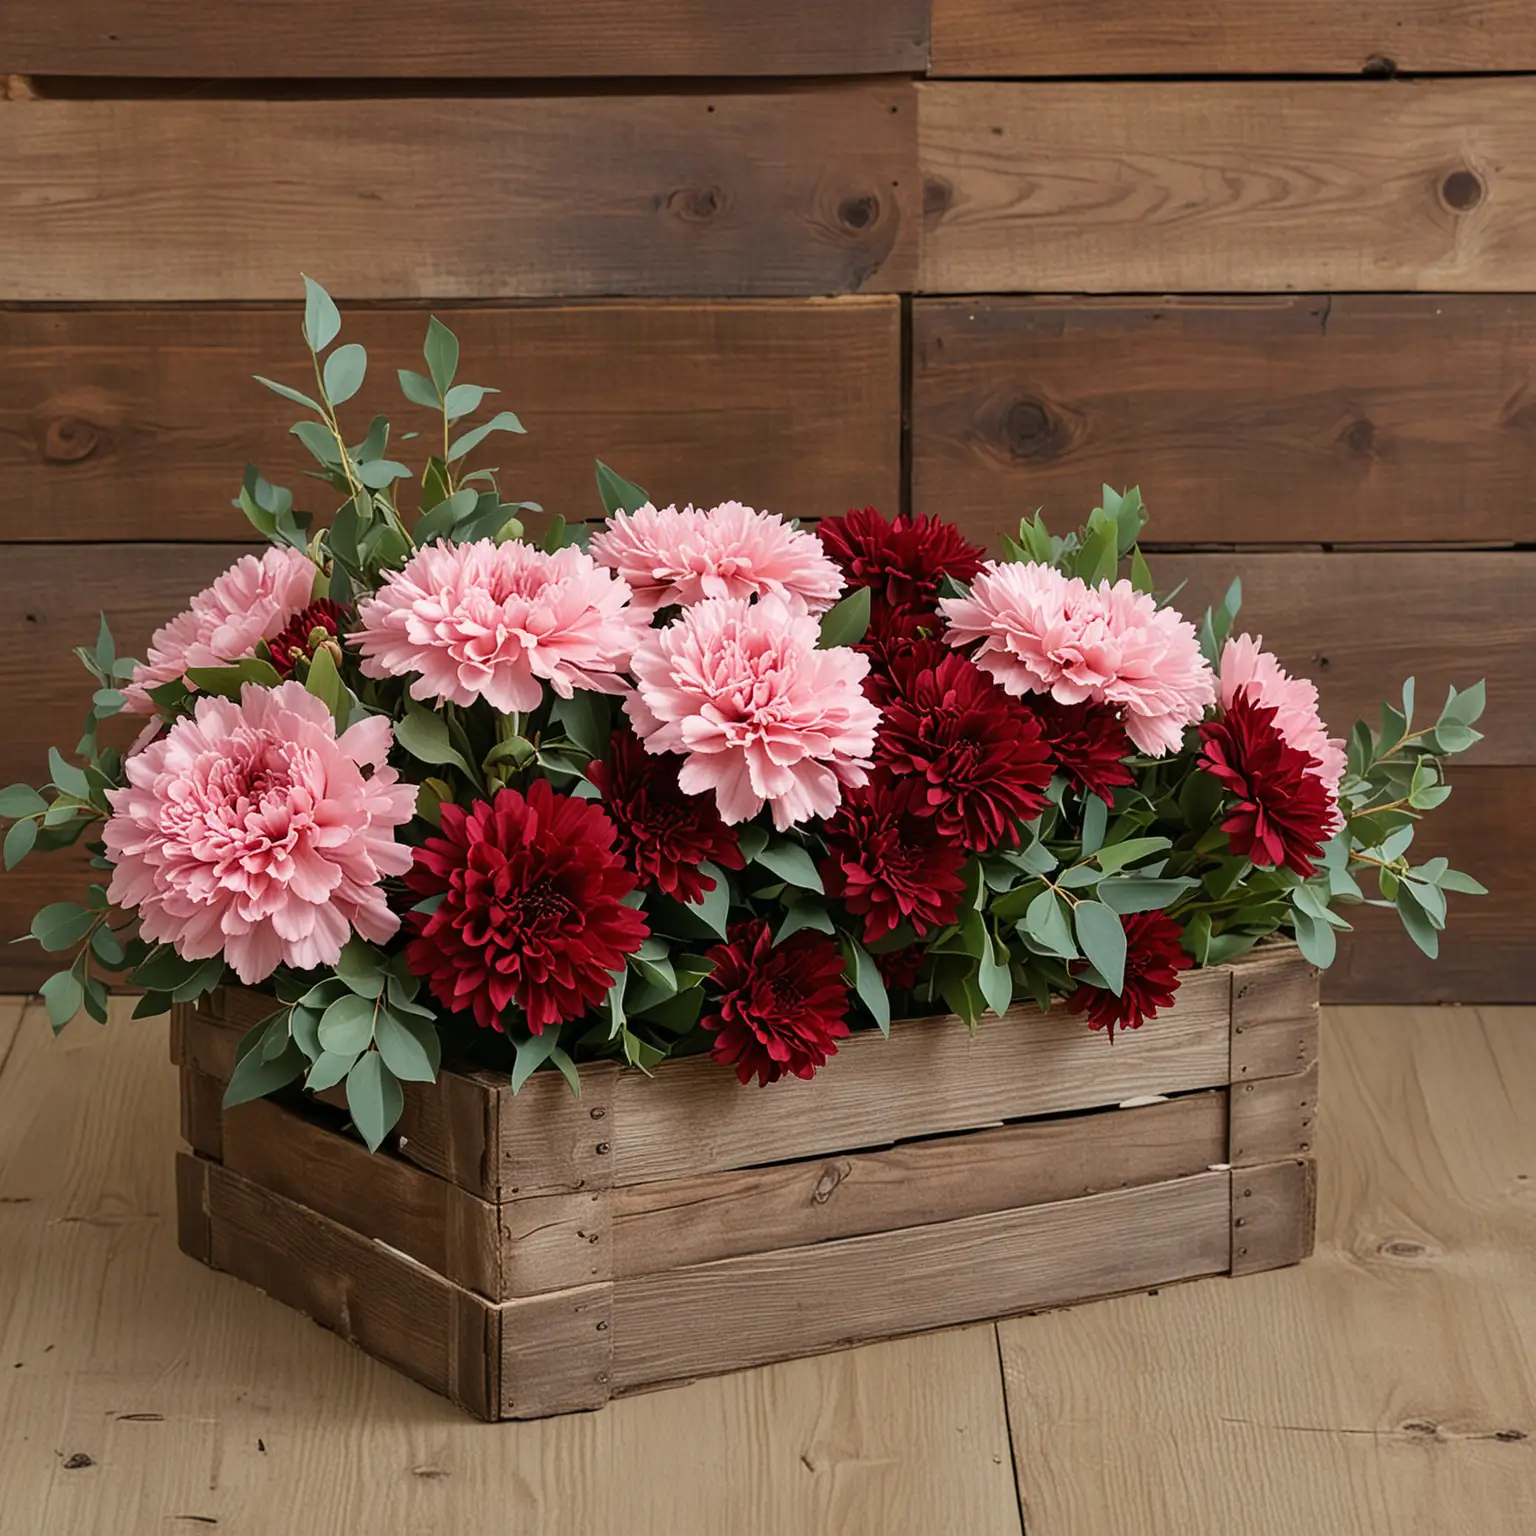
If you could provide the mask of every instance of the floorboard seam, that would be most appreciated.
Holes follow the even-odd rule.
[[[1010,1461],[1018,1516],[1020,1536],[1028,1536],[1027,1523],[1017,1457],[1016,1442],[1012,1424],[1010,1399],[1007,1384],[999,1324],[994,1322],[992,1326],[997,1354],[1000,1388],[1002,1392],[1005,1418],[1005,1428],[1008,1438]]]

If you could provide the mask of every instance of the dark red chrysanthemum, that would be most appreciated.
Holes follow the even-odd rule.
[[[1115,787],[1134,784],[1134,774],[1124,761],[1134,750],[1120,719],[1110,707],[1089,702],[1063,704],[1048,695],[1032,695],[1026,702],[1037,719],[1041,735],[1057,771],[1085,791],[1096,794],[1112,805]]]
[[[1326,787],[1316,773],[1318,760],[1288,744],[1275,725],[1276,709],[1256,703],[1245,689],[1238,692],[1220,718],[1200,726],[1202,747],[1197,765],[1217,779],[1236,801],[1221,828],[1227,833],[1232,851],[1261,865],[1285,867],[1303,876],[1313,875],[1319,850],[1332,833],[1334,807]]]
[[[873,958],[882,980],[889,990],[907,990],[916,984],[926,955],[922,947],[917,945],[910,945],[888,952],[874,954]]]
[[[974,579],[985,557],[985,551],[969,543],[953,526],[929,515],[914,518],[903,513],[889,521],[874,508],[868,507],[819,522],[815,530],[827,553],[843,572],[851,588],[867,587],[871,594],[871,627],[865,649],[890,655],[901,641],[917,637],[922,632],[935,633],[943,626],[936,614],[940,579],[946,575],[964,583]]]
[[[905,919],[919,936],[956,921],[957,901],[963,889],[964,852],[942,833],[936,820],[927,813],[922,785],[912,778],[897,780],[878,772],[864,788],[845,791],[841,806],[822,831],[831,855],[820,866],[827,895],[840,898],[851,912],[864,917],[864,941],[872,942],[895,929]]]
[[[1032,711],[1010,696],[962,654],[932,642],[919,642],[892,658],[881,686],[885,694],[875,756],[898,779],[910,778],[922,788],[911,803],[935,819],[940,832],[974,853],[1019,844],[1018,823],[1035,817],[1046,803],[1044,791],[1051,778],[1051,762]]]
[[[297,614],[280,633],[267,642],[272,665],[283,679],[290,678],[298,661],[312,658],[316,645],[340,635],[342,626],[349,619],[349,610],[329,599],[318,599]],[[319,639],[314,638],[316,630],[322,632]]]
[[[1087,1012],[1091,1029],[1107,1029],[1112,1040],[1116,1028],[1137,1029],[1161,1009],[1172,1005],[1180,984],[1179,973],[1194,963],[1181,946],[1182,928],[1159,910],[1124,915],[1126,950],[1123,988],[1119,997],[1105,989],[1082,983],[1069,999],[1069,1009],[1075,1013]]]
[[[472,1013],[479,1026],[502,1030],[504,1012],[514,1001],[524,1009],[531,1033],[579,1016],[602,1000],[629,953],[636,950],[650,931],[641,913],[621,902],[637,883],[613,849],[615,827],[597,804],[555,793],[546,780],[536,780],[525,795],[508,787],[467,810],[447,803],[441,807],[441,834],[420,845],[405,884],[420,897],[443,897],[431,913],[411,913],[406,920],[417,935],[405,947],[407,963],[447,1009]]]
[[[642,881],[685,903],[695,903],[715,887],[715,881],[697,868],[705,860],[733,870],[745,868],[736,834],[721,821],[713,797],[687,794],[678,787],[677,756],[648,753],[633,733],[624,730],[613,734],[607,761],[593,760],[586,775],[602,793],[604,807],[617,828],[615,847]]]
[[[849,1035],[845,1017],[850,997],[843,979],[843,958],[836,944],[822,933],[801,929],[775,948],[770,925],[760,918],[730,926],[726,941],[705,952],[716,968],[705,983],[709,997],[699,1023],[717,1035],[712,1054],[714,1061],[733,1065],[743,1085],[755,1075],[762,1086],[788,1073],[807,1080],[837,1050],[834,1041]]]

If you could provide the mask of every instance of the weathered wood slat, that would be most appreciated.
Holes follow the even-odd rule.
[[[657,0],[640,7],[623,0],[586,0],[578,8],[555,0],[521,0],[513,7],[491,0],[438,0],[428,8],[403,0],[341,0],[318,9],[299,0],[266,0],[234,6],[206,5],[196,0],[139,0],[131,6],[96,0],[62,9],[8,1],[0,15],[0,69],[32,74],[223,78],[701,76],[801,75],[920,72],[927,59],[928,5],[922,0],[778,0],[743,7],[728,0]]]
[[[1527,291],[1536,288],[1536,85],[1527,79],[1372,84],[1303,82],[1077,84],[931,83],[918,87],[925,222],[918,287],[927,292],[1256,292],[1297,289]]]
[[[1316,1212],[1316,1164],[1310,1157],[1233,1170],[1231,1180],[1232,1241],[1231,1274],[1245,1275],[1298,1263],[1312,1253],[1315,1240]]]
[[[1320,690],[1323,718],[1342,737],[1360,715],[1375,723],[1383,697],[1396,698],[1405,675],[1416,674],[1421,724],[1430,723],[1453,683],[1462,688],[1486,677],[1490,707],[1478,727],[1487,737],[1465,760],[1482,765],[1536,764],[1536,674],[1530,666],[1529,615],[1536,610],[1536,557],[1523,552],[1236,553],[1157,556],[1152,563],[1157,582],[1170,588],[1188,580],[1178,599],[1181,610],[1197,615],[1226,592],[1234,575],[1242,576],[1243,599],[1238,628],[1260,636],[1293,673],[1313,678]]]
[[[1194,74],[1386,74],[1394,71],[1446,73],[1536,69],[1536,20],[1522,0],[1270,0],[1270,4],[1192,6],[1169,0],[1061,0],[933,0],[931,73],[936,76],[1011,77]]]
[[[1228,1159],[1236,1169],[1310,1155],[1316,1142],[1318,1070],[1316,1062],[1307,1068],[1292,1075],[1235,1083],[1230,1090],[1230,1143]]]
[[[1235,1083],[1287,1076],[1304,1070],[1317,1062],[1319,1030],[1319,972],[1303,958],[1298,948],[1290,946],[1254,950],[1234,973],[1233,986],[1230,1080]]]
[[[1098,500],[1100,484],[1139,485],[1153,513],[1150,537],[1168,543],[1259,543],[1530,542],[1536,531],[1528,490],[1536,476],[1536,403],[1529,401],[1529,359],[1536,344],[1536,295],[1339,294],[1149,300],[997,297],[916,301],[913,307],[912,468],[914,506],[943,513],[984,543],[1037,504],[1057,521],[1079,520]]]
[[[575,521],[601,514],[591,462],[597,454],[665,502],[712,504],[731,498],[794,516],[834,515],[853,505],[897,506],[900,480],[900,308],[894,296],[838,300],[608,303],[514,307],[433,307],[461,340],[461,376],[502,387],[496,406],[517,411],[529,435],[492,440],[476,461],[499,466],[504,493]],[[310,367],[300,336],[300,308],[199,306],[185,309],[0,310],[0,476],[10,491],[0,512],[0,540],[250,540],[252,530],[230,501],[247,461],[295,491],[301,505],[328,516],[332,504],[301,474],[313,464],[286,429],[299,412],[252,382],[255,373],[303,386]],[[431,427],[425,412],[401,399],[394,371],[418,358],[428,315],[420,309],[349,310],[343,334],[370,350],[370,375],[342,417],[359,435],[374,413],[388,414],[398,432]]]
[[[47,100],[0,105],[0,301],[290,298],[301,269],[321,279],[340,298],[747,295],[904,291],[915,277],[915,108],[907,82],[777,91],[466,99],[216,100]]]
[[[810,1353],[859,1340],[1051,1306],[1229,1269],[1229,1174],[1208,1172],[1158,1185],[709,1264],[613,1286],[613,1380],[618,1390]]]

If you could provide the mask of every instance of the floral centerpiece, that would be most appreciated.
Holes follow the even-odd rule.
[[[364,382],[365,349],[343,343],[335,304],[309,282],[304,330],[316,378],[309,390],[260,381],[308,413],[293,429],[339,502],[323,527],[295,509],[293,494],[248,468],[237,503],[271,547],[242,557],[153,637],[143,662],[118,657],[108,628],[79,656],[97,684],[76,761],[54,749],[49,785],[0,791],[5,864],[86,838],[98,877],[82,903],[57,901],[36,916],[30,938],[70,959],[41,989],[56,1029],[82,1010],[104,1023],[110,978],[142,988],[141,1016],[235,981],[270,992],[273,1010],[247,1037],[225,1101],[342,1084],[357,1130],[376,1148],[400,1115],[403,1081],[434,1079],[445,1051],[527,1075],[612,1057],[649,1071],[670,1056],[707,1052],[745,1083],[812,1077],[851,1031],[948,1011],[972,1029],[1022,998],[1069,1009],[1106,1037],[1156,1023],[1189,967],[1223,963],[1278,935],[1326,967],[1351,903],[1392,905],[1415,944],[1435,955],[1450,893],[1482,889],[1441,858],[1411,862],[1415,822],[1450,795],[1443,761],[1475,743],[1484,687],[1453,690],[1433,722],[1416,723],[1412,681],[1379,722],[1334,739],[1319,718],[1316,690],[1235,627],[1241,588],[1194,624],[1156,590],[1138,542],[1146,516],[1138,493],[1111,493],[1065,538],[1027,517],[994,560],[939,518],[854,511],[809,527],[741,505],[663,507],[599,462],[604,523],[573,525],[503,495],[498,469],[470,464],[524,428],[507,410],[469,426],[494,390],[457,380],[458,342],[432,319],[421,371],[399,371],[405,400],[426,413],[428,454],[419,474],[391,455],[391,423],[379,417],[353,442],[337,414]],[[120,714],[142,728],[109,744]]]

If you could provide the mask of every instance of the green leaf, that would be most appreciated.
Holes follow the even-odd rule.
[[[773,937],[775,948],[796,932],[808,929],[828,934],[836,933],[831,916],[818,902],[799,902],[788,907],[780,924]]]
[[[1146,911],[1163,910],[1186,891],[1198,887],[1201,882],[1190,877],[1168,878],[1144,878],[1129,876],[1102,881],[1096,892],[1100,901],[1122,915]]]
[[[52,974],[39,989],[46,1006],[51,1026],[55,1035],[81,1011],[84,999],[84,989],[82,983],[71,969]]]
[[[408,466],[397,461],[382,458],[371,461],[360,466],[357,471],[358,478],[363,485],[372,489],[381,489],[399,480],[411,478],[413,473]]]
[[[335,438],[328,427],[318,422],[300,421],[290,428],[290,434],[298,438],[317,461],[327,469],[339,468],[341,461],[341,452]]]
[[[1304,958],[1311,964],[1321,969],[1326,969],[1332,964],[1336,956],[1337,943],[1335,931],[1330,924],[1320,921],[1305,911],[1297,910],[1293,913],[1293,927],[1298,944]]]
[[[555,1028],[549,1028],[542,1034],[514,1041],[515,1059],[511,1075],[511,1085],[514,1095],[520,1091],[534,1071],[548,1060],[559,1045],[559,1031]]]
[[[320,404],[308,395],[272,379],[255,374],[254,380],[278,395],[302,406],[314,411],[318,414],[324,414]]]
[[[435,1024],[410,1016],[398,1017],[388,1010],[380,1010],[374,1033],[375,1042],[385,1064],[396,1077],[406,1081],[434,1082],[441,1062],[441,1046]]]
[[[307,691],[327,705],[336,723],[338,735],[346,729],[350,708],[346,690],[329,649],[322,647],[317,649],[311,659],[305,685]]]
[[[335,966],[335,975],[358,997],[375,1000],[382,993],[386,978],[386,963],[383,955],[355,935],[343,948]]]
[[[355,1065],[360,1053],[349,1052],[341,1054],[323,1051],[314,1059],[305,1083],[305,1089],[315,1093],[322,1093],[344,1080]]]
[[[450,461],[455,461],[470,453],[492,434],[501,430],[521,435],[526,431],[517,416],[508,410],[499,413],[490,420],[461,435],[450,444],[448,455]]]
[[[337,307],[325,289],[306,275],[303,279],[306,295],[304,334],[307,344],[316,353],[322,352],[339,335],[341,320]]]
[[[101,963],[111,969],[121,968],[125,961],[125,952],[123,946],[112,930],[103,924],[94,931],[91,940],[91,951]]]
[[[824,649],[856,645],[863,640],[869,628],[871,609],[871,595],[868,588],[860,587],[850,592],[823,615],[820,624],[819,648]]]
[[[229,666],[188,668],[187,679],[203,692],[239,702],[244,684],[250,683],[264,687],[275,688],[281,684],[283,678],[269,662],[255,656]]]
[[[450,421],[459,419],[477,410],[486,396],[501,392],[496,389],[466,383],[456,385],[447,391],[443,403],[445,412]]]
[[[1437,725],[1433,734],[1436,750],[1444,754],[1455,754],[1467,750],[1482,739],[1482,735],[1454,718],[1444,718]]]
[[[1440,874],[1436,883],[1444,890],[1474,895],[1487,895],[1489,890],[1473,877],[1454,870],[1447,869]]]
[[[0,818],[18,818],[43,813],[47,808],[48,802],[37,790],[26,784],[17,783],[0,790]]]
[[[16,822],[6,833],[0,858],[6,871],[15,868],[36,844],[39,829],[37,820],[25,819]]]
[[[1013,998],[1013,985],[1006,947],[999,944],[989,933],[978,970],[977,984],[990,1009],[997,1017],[1002,1018],[1011,1006]],[[997,957],[997,949],[1003,950],[1001,962]]]
[[[602,757],[608,750],[611,734],[610,707],[605,696],[586,690],[576,690],[570,699],[556,697],[551,707],[552,718],[558,721],[573,742],[591,757]]]
[[[854,937],[844,933],[839,939],[845,960],[845,969],[851,978],[857,995],[871,1015],[883,1035],[890,1036],[891,1014],[889,996],[875,960]]]
[[[222,1104],[226,1109],[266,1096],[295,1080],[303,1071],[308,1062],[299,1048],[290,1040],[277,1056],[270,1060],[265,1059],[261,1049],[249,1049],[237,1062],[223,1096]]]
[[[1397,888],[1395,904],[1404,927],[1415,944],[1431,959],[1438,958],[1439,932],[1418,898],[1418,893],[1409,882],[1404,881]]]
[[[451,742],[446,721],[439,714],[408,700],[405,714],[395,727],[395,738],[404,749],[420,760],[433,765],[454,764],[474,780],[477,776]]]
[[[225,963],[221,954],[191,964],[195,967],[190,975],[172,990],[172,1001],[177,1002],[189,1002],[218,987],[224,979]]]
[[[1084,956],[1103,978],[1109,991],[1119,997],[1123,990],[1126,941],[1120,917],[1112,908],[1100,902],[1080,901],[1073,911],[1075,933]]]
[[[713,888],[705,892],[697,903],[686,903],[686,909],[701,919],[714,933],[723,938],[726,932],[730,903],[730,888],[724,872],[710,861],[700,863],[698,872],[707,879],[713,880]]]
[[[295,1005],[290,1012],[289,1025],[290,1035],[310,1062],[316,1062],[323,1052],[318,1039],[319,1012],[313,1008]]]
[[[460,523],[475,513],[481,499],[481,493],[471,486],[460,489],[427,511],[418,522],[415,533],[418,544],[428,543],[438,538],[451,535]]]
[[[329,1005],[320,1019],[317,1033],[319,1041],[324,1050],[339,1054],[363,1052],[373,1038],[375,1014],[378,1010],[376,1001],[350,993]]]
[[[757,853],[754,862],[768,869],[790,885],[821,895],[825,894],[823,882],[808,851],[799,845],[791,842],[780,841],[770,843]]]
[[[1022,930],[1040,947],[1049,953],[1065,959],[1076,959],[1079,954],[1063,911],[1063,903],[1054,890],[1046,888],[1033,899],[1021,922]]]
[[[70,948],[85,936],[97,919],[97,914],[72,902],[58,902],[44,907],[32,920],[30,934],[48,952],[57,952]]]
[[[347,1104],[354,1123],[371,1151],[376,1151],[386,1136],[397,1123],[403,1110],[404,1098],[400,1084],[377,1051],[369,1051],[360,1057],[347,1076],[346,1083]]]
[[[1459,693],[1453,686],[1449,689],[1448,698],[1440,717],[1441,724],[1449,718],[1465,726],[1473,726],[1483,713],[1486,703],[1486,682],[1481,680],[1468,689]]]
[[[452,385],[459,358],[459,343],[455,335],[434,315],[430,319],[422,352],[438,397],[445,397]]]
[[[48,757],[52,783],[60,790],[81,800],[89,800],[90,784],[83,770],[65,760],[56,747],[49,747]]]
[[[1082,852],[1085,857],[1096,853],[1102,846],[1107,824],[1108,807],[1100,797],[1091,793],[1085,799],[1083,810],[1083,822],[1081,842]]]
[[[650,497],[643,489],[619,475],[600,460],[596,460],[596,478],[599,495],[606,514],[611,517],[618,510],[632,512],[649,503]]]
[[[1118,843],[1100,848],[1096,855],[1096,861],[1101,869],[1107,873],[1117,871],[1132,863],[1171,848],[1170,840],[1162,837],[1141,837],[1127,839]]]
[[[435,386],[431,380],[411,370],[399,369],[397,374],[401,389],[406,398],[413,403],[435,411],[441,408],[441,402]]]

